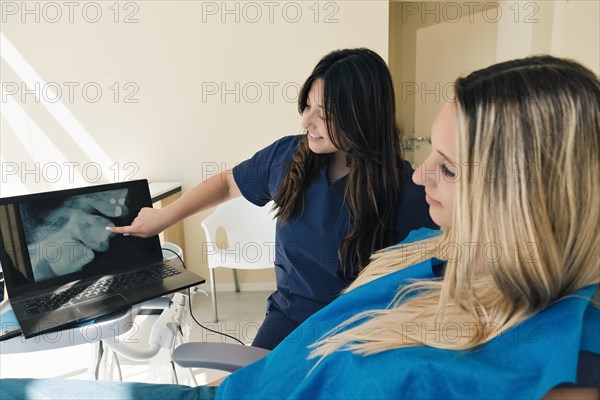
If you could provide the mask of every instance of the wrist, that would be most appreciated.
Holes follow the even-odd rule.
[[[177,222],[177,218],[172,211],[170,206],[163,208],[157,209],[157,220],[159,224],[159,228],[161,232],[168,228]]]

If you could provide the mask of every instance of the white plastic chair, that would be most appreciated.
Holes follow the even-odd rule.
[[[207,264],[209,269],[213,314],[213,321],[218,322],[215,274],[214,269],[219,267],[232,268],[233,272],[235,292],[239,292],[239,286],[236,269],[265,269],[274,267],[275,241],[275,229],[276,221],[271,210],[273,203],[271,202],[260,208],[241,197],[226,202],[218,206],[212,214],[205,218],[201,225],[204,230],[206,237]],[[221,247],[216,235],[222,228],[227,238],[227,246]]]

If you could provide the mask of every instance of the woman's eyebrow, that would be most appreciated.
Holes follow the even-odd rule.
[[[309,97],[308,95],[306,103],[309,104],[314,107],[321,108],[323,108],[321,104],[317,103],[317,102],[310,99],[310,95]]]
[[[445,159],[450,163],[454,163],[454,161],[453,161],[442,152],[439,150],[436,151]]]
[[[312,103],[311,105],[318,108],[323,108],[321,104],[316,102],[317,101],[313,101],[310,103]]]

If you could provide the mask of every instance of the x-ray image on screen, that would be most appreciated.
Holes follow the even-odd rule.
[[[72,196],[65,198],[31,202],[20,205],[20,211],[34,278],[35,281],[51,278],[79,271],[91,264],[111,248],[111,240],[115,235],[104,229],[108,226],[120,225],[130,213],[128,205],[128,189],[113,190]]]

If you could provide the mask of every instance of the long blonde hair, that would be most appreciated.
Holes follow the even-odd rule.
[[[366,311],[344,322],[315,344],[310,357],[326,356],[337,350],[343,349],[366,355],[401,347],[424,345],[446,349],[471,349],[491,339],[582,287],[600,282],[600,206],[600,82],[595,74],[573,61],[547,56],[539,56],[501,63],[475,72],[456,81],[457,139],[459,176],[454,206],[453,227],[438,237],[409,245],[389,248],[374,255],[371,263],[346,291],[350,291],[375,279],[432,257],[448,260],[443,279],[414,282],[402,288],[388,309]],[[474,272],[474,259],[468,252],[475,244],[481,247],[487,263],[486,273],[479,277]],[[404,329],[409,324],[417,329]]]

